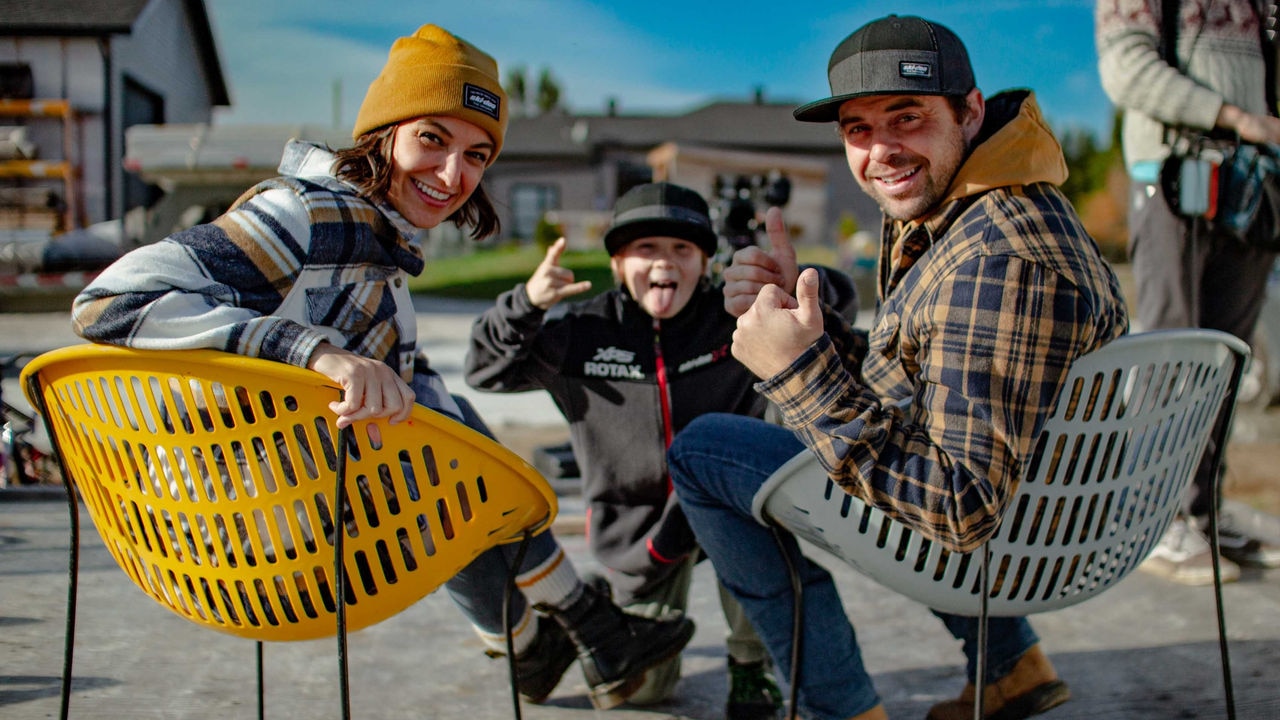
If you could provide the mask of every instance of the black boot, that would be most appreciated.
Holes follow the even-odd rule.
[[[524,699],[533,704],[540,704],[553,692],[565,672],[577,658],[577,649],[559,624],[543,616],[537,616],[536,636],[531,645],[515,659],[518,691]],[[488,649],[485,653],[493,657],[505,657],[505,653]]]
[[[679,653],[694,635],[694,622],[680,613],[657,619],[649,619],[626,613],[612,602],[607,582],[598,579],[584,587],[582,595],[570,606],[562,610],[543,606],[537,609],[550,615],[562,626],[576,647],[590,691],[590,700],[597,709],[609,709],[622,703],[640,688],[647,669]]]

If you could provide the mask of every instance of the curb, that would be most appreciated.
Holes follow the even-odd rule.
[[[8,502],[47,501],[62,500],[66,499],[66,490],[60,485],[29,485],[25,486],[12,486],[0,488],[0,503]]]

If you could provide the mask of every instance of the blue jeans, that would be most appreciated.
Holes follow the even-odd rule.
[[[758,524],[751,513],[752,497],[771,473],[804,448],[789,429],[752,418],[713,413],[694,420],[675,439],[667,455],[675,488],[699,543],[710,558],[721,582],[736,596],[784,675],[790,675],[793,596],[786,562],[770,529]],[[880,701],[863,663],[854,631],[829,572],[802,554],[795,536],[781,530],[785,551],[799,571],[803,588],[803,618],[798,697],[799,710],[814,720],[844,720],[876,706]],[[989,618],[988,679],[1006,676],[1020,657],[1039,640],[1025,618]],[[953,636],[962,641],[970,680],[975,676],[977,649],[977,619],[935,612]]]
[[[487,633],[499,635],[503,633],[502,602],[510,568],[515,564],[519,543],[495,546],[481,554],[446,583],[445,587],[452,600],[473,625]],[[460,418],[449,405],[433,394],[434,390],[423,377],[425,373],[418,373],[413,384],[417,402],[445,413],[490,438],[494,436],[472,405],[463,397],[454,394],[451,398],[461,412]],[[521,566],[522,570],[535,568],[556,553],[559,547],[558,542],[549,530],[535,535],[530,540]],[[517,591],[512,594],[510,608],[512,620],[517,620],[524,614],[527,604],[523,595]]]

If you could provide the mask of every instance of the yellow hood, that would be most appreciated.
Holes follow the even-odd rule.
[[[1005,91],[987,99],[987,116],[977,144],[951,184],[950,190],[940,207],[954,200],[996,188],[1043,182],[1061,185],[1069,176],[1061,146],[1046,123],[1031,91]],[[985,140],[980,139],[990,133]]]

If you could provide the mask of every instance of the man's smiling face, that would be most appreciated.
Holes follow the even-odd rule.
[[[981,126],[984,110],[981,94],[975,89],[965,99],[965,111],[959,118],[946,97],[933,95],[872,95],[855,98],[844,103],[839,110],[839,128],[852,174],[864,191],[874,199],[886,215],[896,220],[912,220],[927,214],[943,199],[966,155],[967,148]]]

